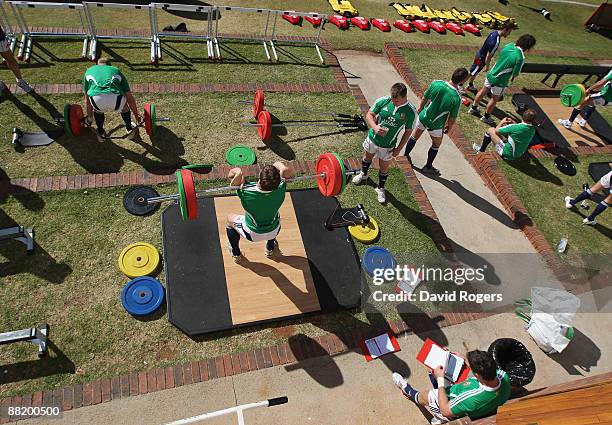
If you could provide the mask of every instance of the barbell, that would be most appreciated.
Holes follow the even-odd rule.
[[[178,203],[181,215],[184,220],[192,220],[198,218],[198,206],[197,199],[209,194],[240,189],[240,186],[227,186],[196,191],[192,172],[188,169],[182,169],[175,172],[178,189],[178,194],[166,195],[159,195],[156,190],[148,186],[136,186],[130,189],[125,193],[123,201],[124,207],[130,214],[143,216],[150,214],[159,208],[161,203],[169,201]],[[311,179],[316,179],[318,188],[323,196],[330,197],[341,194],[345,188],[347,177],[356,174],[359,170],[347,170],[339,154],[327,152],[317,156],[314,175],[307,175],[294,177],[285,181],[292,182]]]
[[[368,128],[362,116],[350,116],[352,121],[336,121],[332,122],[316,121],[295,121],[284,123],[273,124],[271,114],[265,110],[261,110],[257,118],[257,123],[242,123],[242,126],[247,127],[257,127],[260,139],[265,143],[270,139],[274,127],[326,127],[349,128],[355,128],[366,131]]]
[[[259,88],[255,93],[253,101],[237,101],[241,104],[253,104],[253,117],[257,119],[259,116],[260,112],[264,111],[266,107],[296,111],[306,112],[314,114],[325,115],[331,116],[334,118],[358,120],[356,119],[364,119],[360,115],[350,114],[343,114],[332,112],[321,111],[307,108],[295,107],[291,107],[283,105],[265,104],[265,92]]]
[[[90,127],[90,123],[87,123],[84,116],[83,108],[78,104],[67,104],[64,106],[63,123],[66,131],[69,135],[77,137],[82,135],[86,127]],[[143,120],[137,124],[134,128],[138,128],[144,126],[146,132],[151,138],[155,134],[158,122],[165,122],[170,121],[170,118],[156,117],[156,106],[152,103],[145,103],[144,106]]]

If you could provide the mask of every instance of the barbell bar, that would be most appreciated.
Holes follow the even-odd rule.
[[[293,107],[275,104],[265,104],[265,92],[259,88],[255,93],[253,101],[242,100],[237,102],[241,104],[249,104],[253,105],[253,117],[258,118],[260,112],[266,109],[265,107],[288,110],[306,112],[314,114],[327,115],[335,118],[352,119],[354,120],[363,119],[363,117],[359,115],[343,114],[333,112],[321,111],[307,108],[297,107]]]
[[[87,123],[84,115],[83,108],[78,104],[65,104],[64,109],[63,119],[58,120],[63,123],[66,131],[69,135],[77,137],[82,135],[86,127],[90,127],[91,123]],[[157,123],[170,121],[170,118],[157,117],[155,104],[151,103],[144,103],[144,109],[143,118],[133,129],[139,128],[144,126],[146,133],[151,137],[155,135]]]
[[[272,128],[277,127],[326,127],[349,128],[356,128],[362,130],[367,130],[367,125],[362,117],[358,116],[358,118],[353,121],[338,121],[334,123],[326,122],[320,122],[308,121],[273,124],[271,115],[268,111],[264,110],[259,112],[257,119],[257,123],[242,123],[242,126],[247,127],[257,127],[260,138],[265,144],[269,140],[272,134]]]
[[[240,189],[240,186],[226,186],[196,191],[192,172],[188,169],[182,169],[175,172],[179,194],[159,195],[153,188],[146,186],[138,186],[130,189],[124,196],[124,206],[128,212],[134,215],[144,215],[149,214],[157,209],[161,203],[170,201],[178,203],[181,215],[184,220],[192,220],[198,218],[198,210],[197,199],[210,194]],[[315,174],[294,177],[286,180],[288,182],[294,182],[312,179],[316,179],[318,188],[322,195],[326,197],[336,196],[343,192],[346,184],[346,177],[356,174],[360,170],[346,170],[340,155],[333,153],[325,153],[318,156],[315,167]]]

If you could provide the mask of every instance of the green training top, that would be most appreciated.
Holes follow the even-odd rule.
[[[461,95],[452,85],[445,81],[439,80],[434,80],[427,89],[424,94],[424,98],[429,99],[430,103],[419,113],[419,120],[421,124],[430,130],[444,129],[449,113],[452,118],[457,118],[461,102]]]
[[[612,102],[612,88],[611,90],[612,82],[612,70],[603,78],[607,81],[600,93],[606,102]]]
[[[506,159],[512,160],[520,158],[527,150],[535,134],[535,129],[532,124],[520,123],[515,124],[510,124],[500,128],[498,131],[508,140],[504,145],[502,153],[502,157]]]
[[[511,77],[516,78],[520,73],[525,61],[525,57],[523,51],[513,43],[508,43],[501,51],[498,59],[494,66],[487,74],[487,79],[492,86],[499,87],[508,87],[510,82]]]
[[[462,417],[467,415],[472,419],[480,418],[495,413],[498,407],[505,403],[509,399],[511,388],[508,375],[503,370],[497,370],[497,377],[500,381],[497,388],[491,388],[483,385],[474,377],[468,379],[460,383],[451,386],[445,389],[449,398],[449,407],[454,417]]]
[[[130,89],[127,79],[118,68],[108,65],[94,65],[86,70],[83,81],[84,92],[90,97],[101,94],[109,94],[122,95],[131,90]]]
[[[237,189],[237,194],[245,211],[245,223],[250,231],[261,234],[273,231],[280,225],[280,216],[278,212],[285,199],[286,183],[283,179],[278,187],[272,191],[263,191],[255,184],[246,185],[241,189]]]
[[[377,146],[383,148],[394,148],[397,143],[397,137],[400,131],[404,128],[412,128],[416,115],[415,109],[408,101],[400,106],[396,107],[393,103],[390,96],[385,96],[378,99],[369,110],[377,116],[377,124],[388,129],[387,133],[383,136],[374,134],[374,129],[369,129],[368,138]]]

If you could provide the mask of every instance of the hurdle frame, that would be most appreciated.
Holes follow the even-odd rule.
[[[313,12],[306,13],[291,11],[276,11],[273,23],[271,33],[268,40],[275,59],[277,62],[279,60],[274,43],[279,42],[285,43],[314,45],[317,54],[322,64],[325,63],[320,50],[320,40],[323,27],[326,21],[327,15]],[[322,18],[321,24],[319,26],[315,37],[315,41],[296,40],[288,39],[278,40],[276,33],[277,23],[279,16],[286,15],[300,16],[301,18],[308,17]]]
[[[217,16],[214,5],[204,6],[175,4],[169,3],[155,3],[149,3],[152,8],[152,25],[153,37],[155,45],[156,60],[163,60],[162,54],[161,43],[161,38],[168,38],[194,40],[206,40],[207,52],[209,60],[215,60],[215,55],[213,46],[212,27],[212,19],[217,19]],[[160,31],[157,13],[158,10],[167,11],[182,11],[198,13],[204,13],[208,14],[206,34],[197,33],[193,34],[182,32],[175,33]]]
[[[145,40],[150,42],[151,56],[151,63],[155,63],[157,55],[155,40],[153,34],[153,20],[151,4],[147,5],[142,5],[122,3],[94,2],[82,2],[91,40],[88,58],[92,61],[97,60],[97,54],[98,40],[103,39],[116,39],[139,40]],[[125,9],[144,10],[148,10],[151,35],[149,37],[134,35],[101,35],[97,33],[94,18],[92,14],[91,8]]]
[[[13,26],[4,7],[4,0],[0,0],[0,25],[2,28],[8,41],[9,41],[11,51],[14,51],[16,43],[17,37],[14,30]]]
[[[84,7],[82,4],[74,3],[75,4],[46,2],[34,2],[18,0],[11,0],[7,2],[10,6],[21,34],[20,45],[16,59],[29,61],[31,57],[32,46],[34,38],[46,38],[50,37],[57,38],[83,38],[83,46],[81,58],[84,59],[85,57],[89,40],[89,35],[83,13]],[[38,8],[43,9],[72,9],[78,11],[81,24],[82,32],[62,32],[40,31],[31,31],[22,12],[24,8],[34,9]]]

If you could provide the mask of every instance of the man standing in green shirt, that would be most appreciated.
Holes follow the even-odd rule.
[[[449,387],[445,387],[444,368],[440,366],[432,371],[434,388],[428,392],[415,390],[399,373],[393,373],[393,383],[399,387],[404,395],[414,402],[429,409],[434,417],[431,424],[441,424],[460,417],[468,416],[473,420],[496,413],[498,407],[504,404],[510,397],[511,387],[509,377],[504,371],[498,369],[494,359],[488,352],[476,350],[467,353],[466,360],[474,376]]]
[[[388,176],[388,170],[393,157],[399,153],[396,147],[398,137],[401,131],[405,129],[400,145],[404,145],[409,133],[407,129],[412,128],[416,115],[415,108],[407,101],[407,87],[402,83],[396,83],[391,88],[390,96],[385,96],[378,99],[365,116],[365,120],[370,130],[363,144],[364,154],[362,161],[362,170],[352,178],[352,182],[359,185],[366,177],[373,159],[376,155],[379,160],[379,182],[375,190],[377,194],[377,200],[381,203],[385,203],[386,199],[384,187]]]
[[[496,104],[500,99],[504,91],[510,84],[520,73],[525,61],[525,54],[536,45],[536,39],[531,35],[525,34],[519,37],[515,44],[507,44],[502,50],[497,61],[494,66],[487,74],[484,85],[477,94],[471,107],[469,113],[476,116],[481,116],[478,106],[480,102],[488,93],[492,96],[487,105],[484,116],[481,117],[481,121],[491,126],[496,126],[495,121],[491,118],[491,114],[495,108]]]
[[[410,161],[410,154],[423,132],[427,130],[432,140],[432,144],[428,152],[428,159],[422,171],[429,174],[440,175],[439,170],[433,167],[433,163],[443,139],[443,134],[449,130],[454,124],[458,115],[461,102],[461,96],[458,90],[458,86],[466,81],[469,75],[468,71],[464,68],[457,68],[453,73],[450,81],[435,80],[428,87],[418,108],[418,122],[408,141],[403,140],[396,150],[398,154],[406,144],[405,154]]]
[[[265,254],[268,258],[272,256],[277,245],[276,238],[280,231],[281,226],[279,210],[285,200],[286,186],[285,180],[293,176],[292,170],[281,162],[276,162],[272,165],[266,165],[261,169],[257,183],[253,184],[245,184],[243,173],[239,167],[233,168],[228,175],[232,186],[240,186],[237,194],[245,211],[245,215],[233,214],[228,214],[226,230],[229,242],[229,249],[235,262],[240,262],[242,256],[239,246],[239,242],[241,237],[253,242],[266,240]]]
[[[604,106],[609,105],[612,101],[612,69],[603,79],[602,79],[587,89],[587,97],[578,106],[574,108],[568,120],[557,120],[560,124],[569,129],[572,127],[573,122],[581,113],[584,110],[582,114],[583,117],[578,120],[579,125],[584,128],[591,115],[595,110],[595,106]]]
[[[535,134],[535,129],[533,125],[536,116],[536,112],[532,109],[528,109],[522,114],[522,123],[515,123],[511,118],[505,118],[500,122],[496,128],[492,127],[486,131],[481,145],[473,144],[473,149],[477,152],[484,152],[492,140],[495,144],[497,153],[504,159],[509,160],[519,159],[527,150]]]
[[[97,129],[97,137],[101,141],[108,137],[104,129],[105,113],[114,111],[120,113],[126,127],[127,136],[138,136],[138,129],[132,129],[137,125],[131,121],[130,109],[133,113],[137,122],[141,121],[136,102],[131,92],[127,79],[118,68],[110,65],[107,58],[100,58],[96,64],[86,70],[83,81],[83,87],[87,116],[90,122],[93,114]]]

